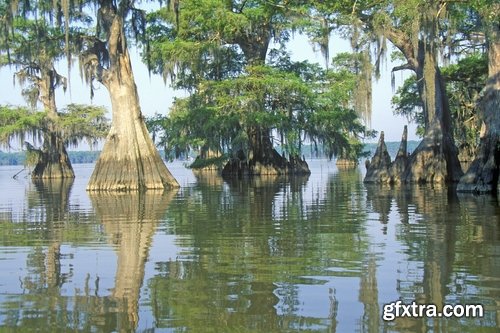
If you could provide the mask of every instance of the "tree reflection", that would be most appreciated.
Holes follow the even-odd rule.
[[[49,179],[47,180],[33,180],[35,190],[30,192],[28,196],[28,209],[25,217],[27,221],[37,221],[44,225],[45,233],[45,239],[47,249],[44,256],[42,247],[38,246],[34,248],[34,253],[30,256],[31,262],[27,264],[39,273],[30,277],[39,276],[40,280],[35,283],[28,280],[24,281],[25,285],[31,284],[32,288],[47,288],[50,292],[54,293],[61,287],[69,273],[61,274],[60,252],[61,243],[65,237],[65,222],[69,220],[69,198],[74,179]],[[32,214],[37,217],[33,218]]]
[[[387,186],[367,185],[367,201],[371,209],[379,215],[379,221],[385,225],[391,221],[396,223],[396,239],[406,245],[405,255],[406,267],[417,267],[416,270],[407,269],[406,275],[398,281],[397,290],[404,302],[409,303],[415,300],[419,303],[434,304],[441,310],[445,304],[465,304],[492,303],[498,296],[498,289],[490,288],[497,294],[481,296],[484,292],[479,289],[477,296],[470,292],[477,286],[477,278],[480,282],[484,276],[488,282],[492,277],[498,284],[500,272],[492,272],[492,267],[499,267],[499,263],[492,263],[478,268],[478,258],[499,259],[494,254],[498,249],[498,222],[486,221],[481,219],[474,221],[472,217],[483,216],[499,216],[498,206],[496,202],[486,202],[470,196],[457,197],[453,188],[447,189],[422,186],[411,186],[396,189]],[[453,331],[465,325],[491,327],[496,327],[500,321],[491,322],[491,316],[479,319],[459,319],[399,318],[390,326],[397,331],[431,331],[438,332]],[[497,239],[491,243],[493,248],[484,247],[490,237],[496,234]],[[462,295],[469,289],[467,299]],[[498,311],[498,303],[492,306]]]
[[[361,189],[360,174],[352,170],[347,170],[329,177],[327,186],[308,186],[308,178],[279,179],[261,177],[246,181],[224,182],[212,174],[196,174],[199,183],[191,188],[183,188],[178,200],[168,211],[169,231],[177,236],[182,246],[189,250],[187,255],[156,263],[158,273],[147,282],[151,293],[151,305],[157,325],[161,328],[170,328],[198,332],[238,331],[245,332],[267,332],[295,330],[336,332],[339,305],[334,288],[324,287],[335,275],[342,281],[365,274],[360,267],[368,247],[367,238],[360,225],[365,219],[362,208],[364,199]],[[322,298],[327,308],[320,308],[314,303],[303,304],[301,299],[309,288],[323,292]],[[325,315],[312,315],[305,307],[314,308]],[[371,289],[366,291],[367,303],[376,308],[371,302]],[[352,185],[351,179],[358,179],[357,184]]]
[[[90,197],[98,219],[104,227],[105,233],[117,251],[117,269],[115,277],[115,285],[110,298],[115,304],[115,310],[117,317],[117,330],[126,332],[134,330],[137,326],[138,320],[138,304],[140,292],[144,277],[146,263],[152,238],[156,230],[158,221],[165,213],[170,202],[175,195],[176,191],[163,192],[146,191],[148,192],[120,193],[91,193]]]
[[[363,266],[359,293],[359,297],[364,306],[364,312],[362,324],[362,332],[379,332],[381,314],[378,302],[378,288],[376,274],[376,259],[372,256],[367,259]]]
[[[1,302],[2,327],[24,332],[44,330],[51,331],[108,332],[133,332],[137,326],[139,293],[144,277],[145,265],[151,244],[151,239],[160,218],[164,216],[167,207],[176,192],[162,193],[108,195],[92,194],[91,199],[95,213],[86,215],[79,209],[74,210],[69,204],[71,184],[68,180],[51,180],[35,184],[34,191],[28,193],[27,205],[24,216],[20,222],[9,222],[16,225],[15,233],[24,232],[24,236],[10,241],[9,246],[29,246],[27,266],[28,273],[21,278],[22,294],[11,294]],[[74,245],[84,250],[87,242],[93,242],[107,236],[117,253],[117,270],[112,291],[102,290],[99,275],[93,276],[93,269],[84,261],[73,258],[78,253],[63,245]],[[82,276],[73,276],[74,272],[91,269],[84,277],[83,286],[77,281]],[[36,227],[25,225],[33,223]],[[8,234],[10,229],[4,228]]]
[[[408,332],[495,331],[500,322],[500,268],[500,227],[498,220],[483,218],[500,216],[498,202],[484,197],[456,196],[441,189],[417,186],[397,189],[362,185],[360,170],[343,170],[327,174],[326,178],[256,179],[250,181],[226,182],[213,173],[197,173],[197,184],[179,189],[179,193],[91,194],[92,207],[83,209],[70,205],[71,187],[55,182],[35,184],[28,194],[23,216],[14,221],[2,221],[0,243],[4,249],[9,246],[24,247],[28,253],[25,272],[20,279],[18,292],[5,292],[0,311],[2,330],[35,331],[41,327],[54,331],[105,332],[134,332],[146,328],[151,330],[207,332],[346,331],[378,332],[383,331]],[[386,291],[408,303],[416,299],[419,303],[450,304],[480,303],[486,306],[487,316],[475,319],[418,319],[400,318],[388,324],[381,319],[381,300],[387,301]],[[166,238],[174,241],[175,252],[164,242]],[[151,251],[153,236],[158,247]],[[100,259],[88,258],[91,252]]]
[[[465,238],[460,252],[457,256],[457,266],[467,266],[472,274],[479,277],[477,284],[481,289],[477,297],[476,303],[483,303],[487,309],[491,309],[496,312],[492,325],[494,327],[500,327],[500,290],[498,287],[500,283],[500,221],[497,216],[500,216],[500,205],[498,199],[490,196],[476,196],[468,194],[459,194],[458,198],[460,206],[460,210],[466,229],[466,233],[461,235],[460,243]],[[492,219],[482,219],[476,217],[481,215],[490,216]],[[458,290],[463,292],[463,288]]]

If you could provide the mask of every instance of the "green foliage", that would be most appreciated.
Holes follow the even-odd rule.
[[[59,117],[55,119],[49,117],[47,112],[37,111],[27,108],[8,106],[0,106],[0,144],[5,147],[9,147],[14,140],[21,144],[28,140],[32,140],[33,144],[36,145],[43,143],[43,134],[56,130],[62,137],[66,145],[72,146],[76,146],[83,140],[87,140],[90,146],[95,145],[98,139],[104,138],[109,130],[109,122],[105,117],[106,108],[101,107],[84,105],[70,104],[66,109],[59,113]],[[33,145],[27,144],[28,149],[31,153],[36,151]],[[32,155],[27,157],[27,161],[33,161],[36,156]]]
[[[22,144],[26,139],[32,139],[37,142],[41,142],[42,138],[42,128],[44,127],[45,119],[45,113],[33,111],[27,108],[10,106],[0,106],[0,146],[9,147],[12,140],[16,140]]]
[[[480,53],[474,53],[464,58],[460,59],[457,63],[442,68],[441,72],[446,82],[447,95],[449,96],[450,112],[451,110],[453,132],[457,146],[462,148],[466,146],[470,153],[477,144],[479,139],[479,122],[476,105],[481,91],[485,84],[488,72],[487,60],[485,55]],[[397,91],[392,101],[395,114],[406,116],[409,120],[413,121],[418,125],[417,134],[423,135],[424,127],[424,117],[422,111],[422,103],[418,93],[418,88],[415,76],[410,76]]]
[[[83,14],[76,14],[72,19],[73,27],[67,26],[62,30],[61,16],[57,16],[56,23],[54,15],[58,15],[56,10],[52,11],[46,1],[39,1],[36,6],[31,7],[15,2],[9,8],[0,6],[0,15],[5,18],[6,29],[0,32],[0,67],[6,65],[13,66],[17,71],[15,75],[18,82],[24,87],[23,95],[29,104],[34,108],[39,100],[53,94],[56,88],[61,87],[66,90],[67,82],[66,78],[58,74],[54,67],[54,63],[67,57],[69,69],[71,64],[70,54],[81,47],[80,39],[85,27],[91,19]]]
[[[466,154],[471,157],[475,154],[475,150],[479,142],[480,120],[478,113],[477,102],[480,97],[480,93],[486,83],[488,74],[488,66],[486,54],[475,53],[458,61],[458,63],[443,68],[442,72],[447,82],[447,91],[449,98],[450,108],[453,121],[453,131],[457,146]]]
[[[205,158],[197,157],[194,162],[189,165],[189,168],[194,169],[202,169],[208,167],[214,167],[218,169],[222,169],[222,168],[227,161],[228,160],[227,156],[223,155],[222,156]]]
[[[25,158],[24,163],[25,166],[34,167],[42,160],[42,151],[39,149],[37,149],[27,142],[25,142],[26,150]]]
[[[242,72],[245,64],[264,64],[267,51],[270,41],[282,45],[289,40],[290,33],[296,29],[300,14],[304,14],[304,7],[294,2],[283,4],[279,2],[255,1],[232,2],[215,0],[187,0],[179,3],[177,10],[172,11],[167,6],[148,16],[148,38],[151,42],[148,51],[143,53],[143,59],[154,72],[163,74],[165,79],[171,78],[177,86],[186,89],[194,89],[203,80],[219,80],[235,76]]]
[[[417,135],[423,136],[424,132],[424,119],[422,101],[420,97],[417,85],[416,76],[412,75],[402,83],[404,84],[397,89],[397,90],[391,101],[394,114],[404,116],[410,121],[417,124]]]
[[[99,139],[105,138],[110,128],[109,121],[105,116],[107,110],[103,107],[99,106],[75,104],[69,104],[66,109],[59,112],[58,127],[67,146],[75,147],[83,140],[87,141],[90,147],[95,146]]]
[[[300,2],[274,3],[263,1],[224,2],[212,0],[179,2],[178,10],[161,9],[149,16],[148,33],[152,41],[150,51],[142,56],[155,73],[163,73],[164,79],[170,78],[176,87],[187,89],[193,93],[189,98],[176,100],[167,118],[159,116],[148,120],[148,127],[159,144],[164,147],[168,158],[175,158],[194,149],[202,153],[209,150],[220,153],[238,154],[242,151],[246,156],[252,148],[253,135],[270,134],[272,142],[284,155],[299,156],[304,141],[312,141],[331,150],[330,156],[343,152],[347,155],[358,135],[364,132],[355,112],[357,95],[353,91],[357,85],[357,78],[347,63],[347,58],[356,65],[359,61],[348,55],[333,62],[334,71],[325,71],[318,66],[305,62],[291,62],[284,45],[293,31],[307,29],[311,25],[310,15],[313,7]],[[268,65],[264,63],[271,39],[279,47],[269,52]],[[329,121],[330,125],[321,130],[318,121]],[[320,118],[314,112],[323,112]]]
[[[177,99],[168,117],[157,116],[147,120],[148,127],[156,140],[159,136],[159,145],[164,146],[168,158],[174,158],[188,153],[192,149],[201,151],[209,149],[218,152],[235,153],[239,151],[247,152],[251,145],[249,133],[252,128],[266,128],[271,131],[274,143],[284,153],[289,156],[300,156],[302,143],[307,140],[323,147],[330,158],[335,155],[356,159],[363,150],[358,137],[364,135],[365,128],[361,124],[353,107],[353,90],[356,85],[356,76],[342,60],[337,61],[335,67],[338,71],[326,71],[317,65],[306,62],[292,62],[286,56],[274,60],[272,66],[248,66],[245,73],[235,78],[216,81],[205,81],[201,83],[196,93],[185,99]]]
[[[28,66],[32,61],[42,66],[46,63],[51,63],[63,57],[64,55],[64,32],[60,29],[50,26],[49,22],[42,19],[35,20],[23,17],[15,16],[12,22],[8,43],[6,46],[9,47],[10,61],[13,64],[19,64],[22,66]]]

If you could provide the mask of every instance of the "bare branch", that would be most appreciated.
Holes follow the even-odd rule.
[[[410,63],[406,63],[406,64],[398,66],[396,66],[392,68],[391,72],[395,72],[403,70],[411,70],[415,71],[416,70],[414,66]]]

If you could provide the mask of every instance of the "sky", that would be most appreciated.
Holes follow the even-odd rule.
[[[391,69],[393,64],[388,63],[383,65],[380,80],[373,80],[373,112],[371,122],[371,128],[379,132],[384,131],[386,141],[400,141],[404,125],[408,125],[408,140],[420,140],[415,134],[416,125],[408,123],[407,118],[393,115],[390,101],[393,94],[391,86]],[[175,90],[165,83],[160,75],[149,74],[146,67],[141,61],[139,51],[135,49],[130,49],[132,64],[142,111],[145,116],[151,116],[156,113],[163,114],[167,113],[175,97],[183,97],[187,96],[185,92]],[[90,90],[83,82],[79,74],[76,63],[71,72],[71,87],[64,93],[60,88],[56,93],[56,99],[59,110],[69,103],[75,103],[101,105],[111,110],[110,100],[106,88],[98,83],[95,83],[95,96],[91,102],[90,97]],[[14,68],[5,67],[0,69],[0,105],[26,105],[21,95],[22,88],[17,84],[13,85]],[[305,36],[297,35],[287,45],[291,53],[292,60],[301,61],[306,60],[324,65],[324,60],[320,52],[315,52]],[[334,36],[330,43],[330,53],[331,57],[340,52],[350,52],[349,42]],[[67,75],[67,63],[63,61],[57,65],[56,70],[63,75]],[[396,74],[396,86],[402,84],[404,76]],[[366,142],[374,142],[378,141],[378,137]]]

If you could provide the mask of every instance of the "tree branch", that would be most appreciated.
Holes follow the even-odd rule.
[[[363,23],[367,25],[370,30],[374,31],[388,39],[393,45],[401,51],[409,63],[415,68],[417,68],[418,64],[416,53],[417,53],[417,46],[413,45],[412,41],[407,34],[402,31],[397,29],[391,24],[383,24],[383,26],[375,27],[373,23],[374,19],[373,15],[369,15],[362,13],[358,13],[358,17]]]
[[[393,67],[391,71],[392,73],[403,70],[411,70],[415,71],[416,69],[412,64],[408,62],[409,63],[407,63],[403,65]]]
[[[403,32],[394,28],[395,27],[389,26],[391,27],[384,27],[383,31],[383,35],[397,48],[401,51],[407,60],[409,65],[411,65],[413,70],[417,69],[418,63],[416,53],[416,47],[412,43],[411,39]]]

